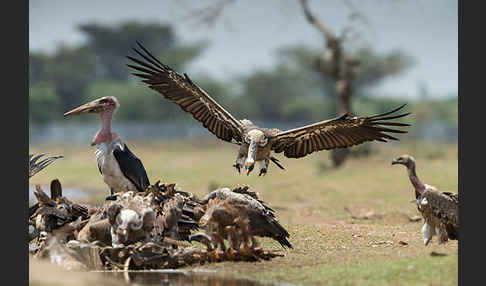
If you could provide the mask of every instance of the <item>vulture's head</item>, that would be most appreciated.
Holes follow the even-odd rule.
[[[247,171],[247,175],[253,170],[258,147],[262,147],[261,148],[265,147],[268,143],[268,139],[264,132],[260,130],[256,129],[253,129],[248,132],[244,137],[245,143],[249,145],[247,158],[244,164],[244,166]]]
[[[199,225],[203,228],[207,226],[209,222],[213,222],[223,226],[229,225],[233,223],[234,218],[238,216],[237,210],[230,204],[228,199],[221,201],[216,198],[209,200],[207,209],[205,213],[201,219],[200,218]]]
[[[407,167],[407,168],[410,167],[415,164],[415,158],[407,154],[404,155],[400,155],[402,156],[393,159],[391,164],[393,165],[397,164],[401,164]]]
[[[132,241],[134,237],[138,237],[138,234],[142,233],[147,235],[153,229],[155,220],[155,212],[150,208],[145,208],[141,210],[136,210],[122,207],[120,204],[115,203],[110,206],[107,212],[112,229],[112,235],[116,236],[116,238],[112,238],[112,241],[118,241],[119,243],[128,244],[135,242],[136,241]]]
[[[82,114],[99,113],[102,125],[102,129],[96,133],[91,143],[92,146],[99,144],[104,142],[107,143],[117,137],[117,134],[111,132],[111,123],[112,117],[115,111],[119,106],[118,100],[113,96],[107,96],[92,101],[80,106],[73,109],[65,113],[64,116],[65,117]]]
[[[97,99],[75,108],[65,113],[64,117],[75,115],[93,113],[100,113],[112,111],[116,110],[119,106],[118,100],[113,96],[106,96]]]

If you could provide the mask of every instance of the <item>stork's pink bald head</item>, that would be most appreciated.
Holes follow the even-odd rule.
[[[64,116],[65,117],[82,114],[97,113],[99,112],[102,124],[102,128],[97,132],[92,141],[91,145],[95,145],[104,142],[109,142],[117,137],[117,134],[111,132],[111,123],[112,117],[114,112],[119,106],[118,100],[113,96],[107,96],[92,101],[71,110],[65,113]]]

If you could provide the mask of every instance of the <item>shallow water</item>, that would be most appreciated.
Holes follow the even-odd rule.
[[[79,199],[84,197],[88,194],[82,190],[83,189],[64,187],[63,185],[62,192],[63,196],[64,196],[70,199]],[[28,189],[29,195],[29,202],[33,201],[37,202],[35,195],[34,196],[35,185],[29,185],[29,191]],[[47,194],[50,195],[50,186],[46,185],[41,185],[42,190]]]
[[[214,286],[218,285],[245,286],[282,285],[289,285],[291,284],[273,283],[264,283],[252,280],[233,278],[219,275],[211,271],[198,271],[192,270],[188,271],[180,270],[149,270],[145,271],[130,271],[126,272],[120,271],[98,271],[107,277],[113,277],[118,279],[122,279],[127,283],[134,285],[199,285],[197,286],[209,285]]]

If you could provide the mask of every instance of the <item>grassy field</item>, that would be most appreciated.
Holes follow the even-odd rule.
[[[328,152],[320,152],[301,159],[290,159],[277,155],[287,170],[282,171],[272,164],[266,177],[258,177],[255,171],[250,176],[239,175],[232,166],[237,152],[237,146],[214,140],[197,141],[147,142],[128,142],[130,149],[143,161],[152,184],[158,180],[169,183],[176,183],[179,188],[202,196],[217,187],[225,186],[250,185],[270,207],[276,210],[278,218],[291,234],[290,240],[295,248],[291,250],[281,250],[285,257],[257,263],[231,262],[203,265],[196,268],[217,270],[223,274],[266,281],[279,281],[300,284],[350,285],[458,285],[458,241],[450,241],[444,245],[437,245],[436,238],[426,248],[423,244],[420,231],[423,222],[411,222],[408,218],[419,214],[415,206],[409,202],[413,197],[412,187],[406,175],[405,167],[399,165],[391,166],[391,159],[405,153],[413,155],[417,161],[417,172],[421,180],[444,191],[458,192],[458,158],[457,145],[428,144],[419,142],[379,143],[371,145],[377,153],[370,157],[352,158],[340,169],[325,168],[331,165]],[[87,141],[86,145],[57,145],[31,146],[29,151],[64,155],[65,156],[31,179],[30,184],[48,184],[53,178],[59,178],[64,187],[78,187],[88,194],[86,201],[99,204],[108,193],[108,189],[102,181],[96,165],[92,148]],[[259,239],[265,248],[280,250],[278,243],[268,239]],[[446,255],[433,257],[433,252]],[[36,268],[36,262],[31,262],[31,268]]]

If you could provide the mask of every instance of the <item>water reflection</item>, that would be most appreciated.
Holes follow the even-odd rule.
[[[82,198],[86,196],[86,194],[83,190],[76,188],[63,187],[62,190],[62,195],[70,199],[77,199]],[[34,193],[35,187],[34,185],[29,185],[29,201],[32,200],[36,200]],[[43,189],[46,194],[50,195],[50,186],[46,185],[41,185],[42,190]]]
[[[252,280],[232,278],[218,275],[212,272],[192,271],[170,270],[154,270],[150,271],[129,271],[127,272],[100,271],[106,276],[122,279],[128,284],[135,285],[186,285],[209,286],[218,286],[222,285],[235,286],[255,286],[282,285],[284,284],[272,283],[264,283]]]

